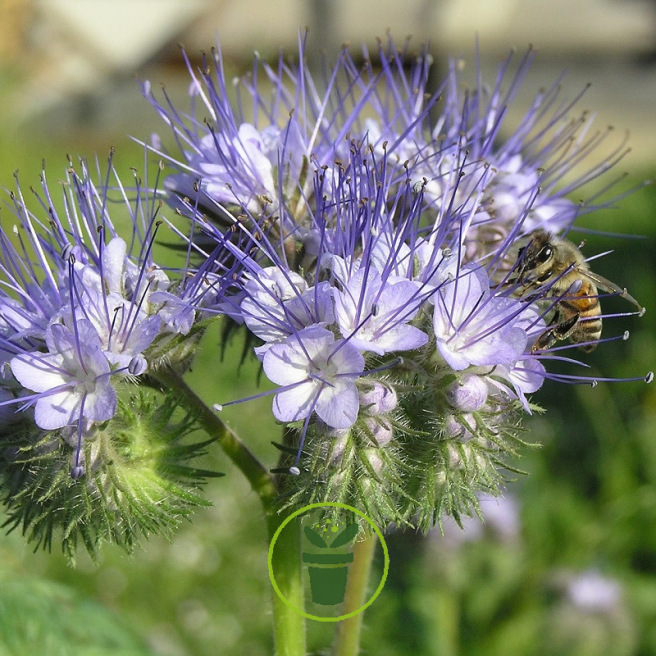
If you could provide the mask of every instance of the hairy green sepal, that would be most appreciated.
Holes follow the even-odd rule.
[[[198,492],[206,479],[220,474],[195,467],[189,461],[204,454],[210,440],[193,440],[191,434],[196,427],[194,418],[180,411],[173,397],[142,391],[122,395],[116,415],[83,442],[84,476],[77,481],[70,477],[71,464],[75,451],[70,434],[61,431],[39,432],[16,429],[5,450],[1,481],[3,500],[7,507],[8,518],[4,525],[9,531],[19,529],[36,548],[51,549],[53,542],[60,541],[65,554],[73,561],[79,546],[84,546],[94,560],[103,542],[111,542],[130,552],[145,538],[152,534],[169,535],[196,507],[210,505]]]

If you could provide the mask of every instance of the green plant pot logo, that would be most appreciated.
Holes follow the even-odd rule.
[[[337,622],[353,617],[362,612],[378,597],[384,586],[389,569],[389,554],[382,531],[361,511],[346,504],[335,502],[309,504],[291,513],[280,525],[273,536],[269,547],[268,562],[269,574],[274,591],[284,603],[304,617],[321,622]],[[301,515],[305,515],[302,537],[302,565],[307,568],[311,600],[316,606],[331,607],[330,616],[316,615],[292,604],[282,593],[277,583],[274,568],[274,552],[278,538],[287,525]],[[334,609],[345,602],[350,564],[354,562],[353,546],[358,535],[359,523],[358,517],[369,525],[373,533],[377,536],[382,547],[384,560],[382,576],[377,587],[366,602],[358,608],[343,608],[341,615],[333,616]],[[325,516],[325,509],[340,508],[348,511],[356,517],[344,525],[338,525]]]
[[[335,550],[348,544],[358,535],[358,525],[354,523],[348,525],[340,532],[334,538],[330,543],[315,530],[308,526],[304,527],[305,536],[310,544],[322,550],[320,553],[308,552],[303,552],[303,562],[309,564],[308,570],[310,581],[312,601],[321,605],[336,605],[344,601],[348,571],[348,564],[353,561],[353,553],[340,553]],[[339,529],[334,525],[331,530],[334,532]],[[330,525],[329,519],[326,526]]]

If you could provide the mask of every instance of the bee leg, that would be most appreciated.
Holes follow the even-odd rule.
[[[560,312],[557,312],[550,323],[547,330],[538,337],[531,350],[532,353],[550,348],[558,341],[565,340],[571,333],[580,319],[580,313],[576,312],[562,321]]]

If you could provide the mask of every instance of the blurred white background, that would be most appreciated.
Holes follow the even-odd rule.
[[[523,52],[530,43],[539,51],[532,78],[522,87],[528,98],[543,84],[550,84],[564,68],[568,72],[564,83],[570,97],[591,82],[581,107],[597,111],[601,126],[609,124],[632,133],[631,167],[649,161],[656,147],[656,130],[652,118],[656,95],[656,0],[371,0],[0,0],[0,56],[13,80],[10,94],[4,98],[4,113],[51,133],[83,128],[116,130],[128,115],[132,123],[123,129],[135,135],[146,126],[148,109],[139,96],[134,77],[147,78],[183,92],[184,73],[176,44],[183,43],[191,56],[214,45],[219,34],[224,55],[238,67],[246,67],[254,50],[273,60],[281,49],[294,53],[299,32],[308,27],[312,53],[335,52],[347,41],[355,51],[364,43],[375,49],[376,39],[390,33],[399,44],[409,35],[415,48],[428,41],[438,63],[450,54],[472,61],[477,38],[484,71],[493,67],[513,47]]]

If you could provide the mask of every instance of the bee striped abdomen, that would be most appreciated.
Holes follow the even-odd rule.
[[[591,284],[585,284],[575,295],[564,297],[560,303],[561,311],[566,313],[579,314],[579,319],[568,336],[573,343],[596,342],[600,339],[602,332],[601,308],[599,302],[597,289]],[[597,346],[593,343],[580,347],[585,351],[592,351]]]
[[[569,313],[579,313],[581,321],[587,320],[592,321],[601,314],[601,307],[597,296],[582,296],[575,299],[566,297],[560,300],[560,310]]]

